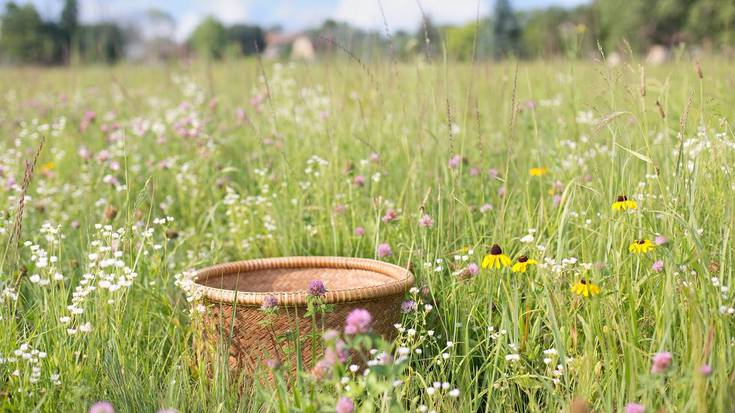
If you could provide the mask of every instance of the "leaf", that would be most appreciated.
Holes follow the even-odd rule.
[[[642,154],[638,152],[627,148],[617,143],[616,142],[616,146],[617,146],[624,150],[628,152],[639,159],[650,164],[654,163],[652,159],[647,156]]]

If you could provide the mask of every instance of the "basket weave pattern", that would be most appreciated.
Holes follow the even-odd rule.
[[[413,275],[405,269],[388,263],[366,259],[334,257],[289,257],[250,260],[218,265],[198,271],[194,279],[207,309],[201,320],[202,335],[197,341],[198,351],[205,356],[215,354],[218,346],[229,352],[229,364],[231,368],[250,371],[268,359],[283,359],[294,350],[293,341],[276,342],[275,337],[291,332],[303,338],[311,335],[312,319],[304,317],[308,294],[306,290],[311,280],[322,279],[327,289],[322,302],[334,305],[334,310],[317,319],[317,324],[341,331],[348,313],[356,308],[366,308],[373,316],[373,332],[388,337],[395,332],[394,324],[400,320],[400,307],[404,294],[413,285]],[[269,316],[260,309],[263,299],[273,295],[278,301],[279,311],[274,315]],[[306,368],[312,367],[312,356],[309,343],[300,353]],[[261,322],[269,317],[269,327],[264,327]]]

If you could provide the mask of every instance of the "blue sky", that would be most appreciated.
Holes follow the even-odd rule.
[[[247,22],[268,26],[278,24],[291,31],[320,24],[325,18],[334,18],[365,28],[384,28],[379,4],[381,4],[391,30],[407,29],[414,30],[420,23],[421,13],[416,0],[79,0],[82,20],[87,22],[130,17],[141,11],[153,7],[166,11],[177,20],[176,38],[184,39],[204,16],[213,15],[226,23]],[[489,13],[493,0],[418,0],[425,13],[438,23],[461,23],[473,20],[479,7],[481,15]],[[555,5],[568,7],[585,3],[590,0],[510,0],[516,9],[530,9]],[[63,0],[15,0],[19,3],[33,2],[44,17],[54,17],[58,15]],[[9,0],[0,0],[3,6]]]

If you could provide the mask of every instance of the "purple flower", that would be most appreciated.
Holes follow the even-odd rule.
[[[364,227],[360,226],[359,226],[354,229],[354,233],[355,235],[360,237],[364,235],[365,233],[365,231]]]
[[[261,306],[261,310],[270,310],[276,308],[278,304],[278,301],[276,297],[272,295],[268,295],[263,298]]]
[[[479,272],[479,266],[475,263],[470,263],[467,267],[466,269],[468,274],[472,276],[477,275]]]
[[[710,376],[712,372],[712,367],[708,364],[704,363],[699,369],[699,373],[703,375],[704,376]]]
[[[346,210],[347,209],[346,205],[342,204],[336,204],[334,208],[334,213],[338,215],[343,214]]]
[[[389,244],[387,243],[383,243],[378,245],[377,249],[377,253],[380,258],[388,257],[393,255],[392,250]]]
[[[334,344],[334,346],[328,346],[325,350],[324,356],[324,360],[331,366],[335,365],[338,361],[342,363],[346,362],[349,355],[349,351],[344,341],[337,339]]]
[[[355,406],[353,401],[349,398],[345,397],[341,397],[337,402],[335,409],[336,413],[352,413],[354,410]]]
[[[462,157],[459,155],[454,155],[453,157],[449,159],[448,163],[448,167],[451,169],[455,169],[456,168],[460,165],[462,161]]]
[[[562,196],[558,194],[555,194],[553,197],[553,205],[555,208],[559,206],[561,202],[562,198]]]
[[[280,368],[281,367],[281,363],[280,360],[276,359],[269,359],[265,361],[266,366],[271,370],[276,370]]]
[[[345,334],[352,335],[360,333],[365,333],[369,331],[371,326],[372,321],[372,317],[370,313],[366,309],[358,308],[351,311],[348,315],[346,319],[345,330]]]
[[[410,313],[414,311],[418,308],[418,304],[413,300],[407,300],[402,302],[401,307],[401,311],[406,314]]]
[[[666,237],[661,235],[657,235],[654,240],[654,241],[657,246],[660,246],[666,244],[668,241]]]
[[[484,214],[485,213],[493,209],[493,206],[490,204],[485,203],[487,204],[483,204],[479,209],[480,212]]]
[[[625,407],[625,413],[644,413],[646,408],[642,405],[637,403],[627,403]]]
[[[505,186],[501,186],[498,190],[498,196],[503,197],[505,196],[506,192],[506,188]]]
[[[325,293],[326,295],[327,290],[324,284],[321,280],[312,280],[309,285],[308,290],[308,294],[315,297],[319,297],[324,295]]]
[[[113,407],[109,402],[105,401],[99,401],[91,406],[89,410],[89,413],[114,413],[114,409]]]
[[[655,272],[661,272],[664,268],[664,262],[661,260],[656,260],[652,265],[652,270]]]
[[[471,167],[469,170],[469,175],[474,177],[480,174],[480,169],[477,167]]]
[[[391,208],[389,208],[386,212],[384,216],[381,218],[383,222],[387,224],[388,223],[394,221],[398,219],[398,213],[395,209]]]
[[[353,184],[358,187],[361,187],[365,185],[366,179],[363,175],[356,175],[353,180]]]
[[[487,172],[490,178],[496,178],[498,177],[498,173],[497,169],[493,168],[489,168]]]
[[[380,160],[380,156],[378,153],[372,152],[369,158],[373,163],[378,163]]]
[[[339,338],[339,332],[333,329],[328,329],[322,335],[322,339],[325,341],[329,341],[327,342],[333,341]]]
[[[427,214],[424,214],[419,220],[419,224],[420,226],[425,228],[429,228],[433,227],[434,222],[432,218]]]
[[[656,374],[660,374],[666,372],[669,368],[673,360],[672,354],[669,352],[658,352],[653,356],[652,363],[651,373]]]

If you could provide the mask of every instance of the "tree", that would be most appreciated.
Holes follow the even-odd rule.
[[[54,25],[46,24],[41,20],[40,16],[32,4],[19,6],[10,1],[6,6],[5,14],[0,19],[0,48],[3,60],[13,63],[55,63],[59,58],[59,52],[58,33]]]
[[[510,4],[509,0],[496,0],[493,18],[494,49],[496,58],[503,57],[510,54],[519,55],[519,41],[522,33],[520,25]]]
[[[258,53],[264,50],[266,45],[264,33],[259,26],[251,26],[243,24],[236,24],[227,28],[227,37],[229,41],[237,45],[239,52],[243,55],[248,55]]]
[[[79,43],[80,53],[84,61],[89,62],[96,62],[110,64],[114,63],[123,57],[125,46],[125,37],[121,28],[117,25],[113,23],[102,23],[98,24],[81,26],[79,30]]]
[[[209,59],[219,59],[222,57],[227,45],[227,32],[223,24],[213,17],[210,16],[203,20],[194,30],[189,39],[189,43],[196,53],[201,57]]]
[[[78,23],[78,5],[76,0],[65,0],[61,14],[59,24],[60,34],[61,34],[64,52],[67,58],[71,52],[76,38],[79,24]]]

